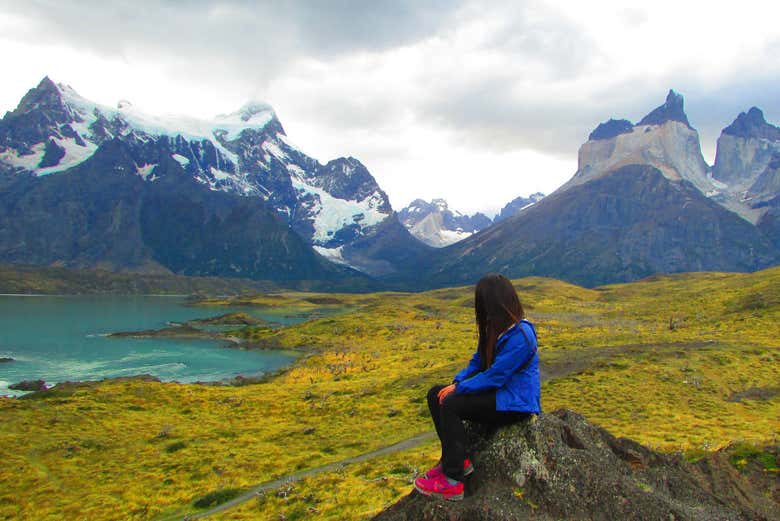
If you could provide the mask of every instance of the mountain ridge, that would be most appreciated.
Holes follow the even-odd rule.
[[[627,165],[605,176],[552,194],[526,210],[443,250],[426,267],[424,278],[432,286],[473,282],[485,271],[499,271],[511,277],[534,275],[554,277],[590,287],[608,283],[635,280],[657,273],[710,270],[723,271],[752,271],[778,262],[778,253],[767,238],[754,226],[705,196],[687,181],[671,181],[657,169],[648,165]]]
[[[354,158],[337,158],[323,164],[306,155],[291,143],[274,111],[268,104],[252,100],[235,112],[206,120],[182,116],[159,117],[145,114],[124,100],[115,109],[96,104],[83,98],[70,87],[55,83],[47,76],[24,96],[15,110],[7,113],[0,123],[0,171],[8,175],[32,175],[45,184],[48,175],[72,172],[113,139],[126,142],[132,162],[116,159],[147,183],[160,182],[160,172],[178,168],[212,192],[225,192],[256,199],[272,209],[319,254],[329,259],[340,258],[341,264],[369,273],[376,260],[383,262],[383,273],[404,268],[376,258],[352,244],[389,228],[380,224],[394,217],[388,198],[364,165]],[[392,245],[424,256],[426,248],[410,235],[393,233]],[[174,160],[177,166],[160,167],[161,161]],[[50,258],[42,262],[68,262],[68,259]]]

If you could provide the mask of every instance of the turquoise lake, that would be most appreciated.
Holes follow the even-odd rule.
[[[198,381],[214,381],[239,375],[251,376],[274,370],[293,362],[295,355],[289,352],[246,350],[227,348],[215,341],[205,340],[108,338],[104,334],[120,331],[133,331],[166,327],[170,323],[215,316],[230,312],[241,311],[259,318],[285,324],[300,322],[309,317],[305,315],[291,315],[283,310],[259,310],[251,307],[199,306],[186,306],[186,297],[156,296],[28,296],[0,295],[0,357],[14,358],[13,362],[0,364],[0,395],[14,396],[22,393],[8,389],[8,385],[24,380],[44,380],[50,385],[61,381],[94,380],[110,377],[151,374],[165,381],[193,382]]]

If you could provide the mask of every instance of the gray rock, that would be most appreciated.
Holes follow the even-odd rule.
[[[778,505],[745,479],[722,458],[708,458],[696,464],[687,463],[681,456],[657,453],[629,439],[617,438],[572,411],[563,409],[493,431],[468,425],[469,446],[473,448],[474,475],[467,479],[465,499],[457,503],[426,497],[415,491],[375,517],[376,521],[441,521],[534,520],[696,520],[722,521],[780,519]]]
[[[23,381],[13,384],[9,385],[9,389],[25,391],[35,391],[46,390],[47,387],[44,380],[32,380],[28,381]]]
[[[684,111],[684,101],[682,96],[670,88],[664,104],[658,107],[645,116],[637,125],[659,125],[669,121],[678,121],[684,124],[690,128],[692,128]]]

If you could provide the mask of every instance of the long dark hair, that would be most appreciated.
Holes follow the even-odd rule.
[[[483,370],[491,366],[495,357],[495,348],[498,337],[512,325],[517,323],[526,316],[516,291],[509,279],[500,274],[490,273],[480,279],[475,288],[475,315],[479,337],[478,350],[483,366]]]

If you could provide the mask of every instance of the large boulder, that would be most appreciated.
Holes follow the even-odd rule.
[[[711,455],[694,464],[677,455],[657,453],[629,439],[615,437],[572,411],[563,409],[506,427],[494,430],[468,425],[469,446],[473,448],[474,474],[466,481],[466,498],[459,502],[449,502],[423,496],[415,491],[375,517],[376,521],[436,521],[539,520],[576,520],[699,521],[780,520],[780,508],[761,487],[769,486],[766,480],[773,480],[776,492],[777,476],[767,478],[758,488],[719,454]]]

